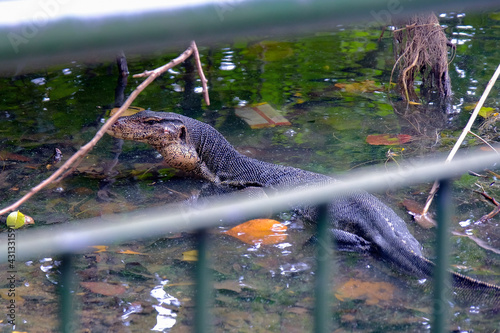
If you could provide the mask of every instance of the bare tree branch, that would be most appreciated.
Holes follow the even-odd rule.
[[[489,82],[487,86],[468,121],[460,136],[452,149],[452,150],[445,161],[445,164],[449,163],[453,158],[461,145],[467,134],[469,133],[474,122],[488,95],[500,74],[500,64],[496,70]],[[433,185],[426,202],[422,215],[427,214],[428,210],[435,195],[439,187],[439,183],[437,179]]]
[[[167,64],[152,71],[146,71],[142,74],[134,75],[134,77],[147,77],[145,81],[140,84],[130,95],[121,107],[108,120],[98,131],[94,137],[85,145],[83,146],[73,155],[55,172],[49,177],[33,188],[19,200],[4,209],[0,210],[0,215],[16,209],[30,198],[49,184],[53,182],[62,180],[67,175],[75,169],[82,160],[85,155],[93,148],[106,132],[109,128],[124,112],[144,89],[159,76],[168,70],[183,62],[194,53],[203,87],[203,92],[207,105],[209,105],[208,91],[205,77],[202,70],[200,59],[196,45],[193,40],[190,46],[178,57],[174,59]]]

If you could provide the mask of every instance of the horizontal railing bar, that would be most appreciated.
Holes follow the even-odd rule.
[[[493,167],[500,159],[496,153],[479,152],[458,158],[445,166],[442,161],[413,161],[411,166],[405,168],[371,169],[373,171],[354,172],[342,181],[322,187],[285,192],[269,198],[249,200],[238,194],[221,198],[209,208],[197,210],[175,205],[169,205],[162,207],[83,220],[50,227],[16,231],[16,260],[27,260],[31,258],[78,251],[92,245],[101,244],[108,244],[116,242],[149,237],[155,237],[170,232],[190,231],[233,223],[258,216],[258,212],[269,210],[280,211],[289,209],[290,203],[301,202],[305,197],[310,204],[319,204],[327,202],[334,196],[357,189],[363,189],[372,192],[391,187],[399,187],[433,180],[453,177],[471,170],[476,170]],[[0,248],[7,248],[7,232],[0,235]],[[0,251],[0,262],[7,262],[7,251]]]
[[[407,15],[416,11],[429,10],[462,10],[467,6],[481,10],[496,5],[494,0],[463,0],[445,1],[423,0],[418,1],[406,0],[393,1],[383,0],[360,0],[356,1],[338,0],[273,0],[207,0],[195,5],[190,1],[181,6],[177,1],[175,6],[166,9],[164,5],[156,10],[141,11],[137,13],[125,12],[117,6],[116,11],[104,13],[102,17],[88,17],[61,16],[73,2],[58,0],[34,1],[31,6],[24,1],[0,3],[0,11],[4,12],[17,3],[23,9],[29,8],[31,14],[25,16],[23,21],[14,25],[0,22],[0,71],[5,75],[38,68],[46,65],[70,61],[95,61],[112,60],[120,49],[128,53],[146,54],[170,48],[185,47],[190,40],[195,39],[199,45],[231,41],[234,37],[242,38],[259,35],[266,36],[301,34],[308,30],[328,30],[334,28],[339,24],[357,22],[379,27],[389,24],[395,15]]]

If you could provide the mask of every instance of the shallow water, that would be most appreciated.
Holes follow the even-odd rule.
[[[387,91],[393,62],[389,32],[378,42],[381,31],[352,27],[282,40],[243,40],[226,45],[199,46],[210,89],[211,107],[202,106],[199,81],[184,67],[174,68],[147,88],[133,104],[147,109],[174,111],[202,120],[214,126],[243,153],[269,162],[289,165],[327,174],[342,174],[361,166],[391,164],[404,165],[411,159],[449,151],[468,118],[470,105],[477,101],[500,59],[498,22],[489,17],[447,14],[441,23],[449,25],[447,32],[457,46],[457,53],[450,66],[453,92],[453,106],[448,113],[394,113],[393,105],[399,106],[397,96]],[[0,105],[1,203],[6,206],[50,174],[47,165],[55,148],[61,149],[66,159],[91,138],[113,104],[117,72],[111,58],[107,64],[72,63],[17,77],[0,79]],[[192,236],[176,233],[151,240],[138,240],[101,249],[92,248],[76,257],[78,316],[83,331],[138,332],[149,330],[179,332],[190,330],[193,324],[193,262],[186,259],[185,253],[194,249]],[[212,267],[214,281],[213,326],[219,332],[299,332],[312,330],[314,251],[304,244],[313,232],[295,221],[288,211],[274,217],[290,226],[287,241],[276,245],[249,246],[216,230],[212,230]],[[112,168],[114,141],[107,135],[72,175],[45,190],[21,207],[21,211],[35,219],[35,227],[53,227],[79,219],[188,200],[198,193],[203,184],[161,164],[161,159],[155,151],[143,144],[125,141],[118,163]],[[333,263],[332,312],[335,325],[342,331],[361,332],[394,331],[428,332],[432,310],[428,287],[374,258],[350,253],[338,253]],[[18,265],[18,331],[43,332],[56,330],[58,261],[42,256]],[[452,230],[473,234],[493,248],[500,248],[498,217],[484,223],[474,222],[493,208],[474,191],[481,187],[494,197],[498,192],[495,175],[481,172],[489,177],[484,179],[466,175],[455,182],[455,214],[452,220]],[[500,256],[465,238],[452,236],[451,262],[457,270],[499,284]],[[498,309],[453,304],[450,328],[459,331],[498,331]],[[400,204],[404,198],[425,203],[430,184],[381,193],[379,197],[402,215],[431,258],[433,231],[418,227]],[[293,125],[253,130],[234,114],[234,107],[265,102],[280,110]],[[178,54],[159,56],[129,55],[129,71],[134,74],[163,65]],[[367,144],[367,136],[380,134],[408,134],[413,139],[408,143],[392,146]],[[371,80],[374,88],[364,92],[334,85],[361,83]],[[497,86],[491,93],[486,105],[498,111]],[[493,123],[483,136],[496,141],[496,130]],[[478,140],[470,136],[464,149],[477,149]],[[130,78],[127,94],[141,81]],[[12,327],[4,322],[0,326],[6,333]],[[9,299],[2,288],[2,305]]]

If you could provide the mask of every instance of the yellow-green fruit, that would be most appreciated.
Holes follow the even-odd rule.
[[[13,212],[8,215],[6,223],[8,227],[15,229],[22,227],[25,223],[25,215],[18,211],[14,211],[16,212]]]

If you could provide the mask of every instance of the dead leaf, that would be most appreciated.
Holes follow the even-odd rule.
[[[182,260],[185,261],[197,261],[198,259],[198,251],[196,250],[191,250],[182,253],[183,257]]]
[[[141,111],[142,111],[146,110],[143,108],[132,106],[128,107],[121,116],[127,116],[132,115]],[[113,108],[110,112],[110,117],[114,115],[119,109],[120,108]]]
[[[255,219],[246,222],[226,231],[227,234],[251,245],[261,244],[268,245],[281,243],[286,239],[287,235],[286,233],[287,227],[278,221],[270,219]]]
[[[9,151],[0,151],[0,160],[7,161],[27,162],[29,162],[32,160],[31,159],[25,156],[8,152]]]
[[[410,135],[402,134],[395,135],[389,134],[379,134],[377,135],[368,135],[366,139],[366,142],[371,145],[398,145],[406,143],[412,140],[412,138]]]
[[[422,214],[424,206],[417,202],[409,199],[405,199],[402,204],[408,211],[410,215],[412,215],[416,223],[423,228],[429,229],[437,225],[436,221],[431,217],[429,213]]]
[[[392,284],[385,282],[367,282],[355,279],[351,279],[339,287],[335,291],[335,297],[341,301],[348,299],[352,299],[365,300],[367,305],[376,305],[381,302],[385,302],[391,301],[394,297],[395,288]]]
[[[218,282],[214,283],[213,287],[218,290],[228,290],[233,291],[237,293],[241,292],[243,288],[247,288],[249,287],[237,280],[224,280],[226,281]]]
[[[94,246],[90,246],[92,247],[96,249],[98,250],[93,253],[97,253],[104,252],[108,249],[108,246],[101,245],[98,245]]]
[[[91,292],[104,295],[107,296],[117,296],[123,294],[126,290],[126,288],[122,285],[106,283],[107,282],[80,282],[80,285],[90,290]]]
[[[142,255],[148,255],[148,254],[137,252],[130,250],[120,250],[115,253],[123,254],[127,254]]]
[[[21,305],[24,304],[24,300],[23,298],[18,291],[17,289],[13,298],[12,295],[14,294],[7,288],[3,288],[5,289],[0,289],[0,298],[4,299],[10,302],[12,300],[14,300],[16,303],[17,304]]]

